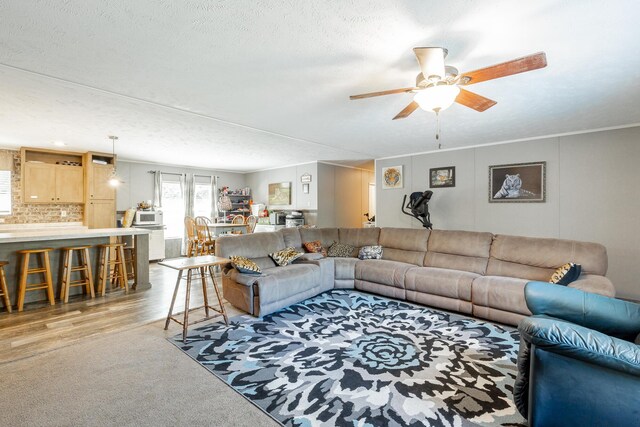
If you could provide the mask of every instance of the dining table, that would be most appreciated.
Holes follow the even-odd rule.
[[[250,225],[245,224],[221,223],[212,223],[208,225],[212,237],[219,237],[220,235],[227,234],[234,231],[239,231],[243,234],[248,234]]]

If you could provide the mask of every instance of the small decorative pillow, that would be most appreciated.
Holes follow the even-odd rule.
[[[356,248],[350,245],[334,242],[328,250],[328,257],[351,257]]]
[[[299,252],[295,250],[296,249],[292,247],[288,247],[284,249],[270,254],[269,255],[278,266],[285,266],[291,263],[304,254],[303,252]]]
[[[318,241],[304,242],[303,245],[304,247],[307,252],[312,253],[320,253],[324,256],[327,256],[327,250],[323,247],[322,246],[321,242],[317,240]]]
[[[581,271],[581,264],[567,263],[560,267],[554,272],[549,281],[551,283],[557,284],[565,286],[578,279],[580,275]]]
[[[241,273],[246,274],[258,275],[261,274],[261,270],[259,266],[253,261],[245,257],[241,256],[231,256],[230,258],[232,266]]]
[[[383,250],[382,246],[378,245],[373,246],[365,246],[361,247],[359,251],[358,258],[362,260],[371,259],[382,259]]]

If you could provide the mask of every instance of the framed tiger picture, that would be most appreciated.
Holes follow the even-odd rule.
[[[522,202],[546,202],[546,161],[524,163],[489,166],[489,203],[495,203]]]

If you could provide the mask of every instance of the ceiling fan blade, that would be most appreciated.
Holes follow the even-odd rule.
[[[350,100],[353,100],[373,97],[393,94],[404,93],[419,89],[420,88],[414,87],[406,88],[395,89],[383,91],[368,93],[349,96]]]
[[[393,120],[406,118],[407,117],[416,110],[419,106],[417,102],[413,101],[408,105],[399,113],[393,118]]]
[[[516,74],[543,68],[547,65],[546,55],[543,51],[535,54],[527,56],[470,72],[464,73],[460,76],[459,85],[468,85]]]
[[[455,100],[455,102],[465,106],[473,109],[479,112],[482,112],[495,105],[497,102],[472,92],[466,90],[461,88],[459,93]]]

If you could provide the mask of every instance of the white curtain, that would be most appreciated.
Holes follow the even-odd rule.
[[[182,192],[184,204],[184,213],[185,217],[193,217],[194,213],[195,185],[195,176],[192,174],[180,174],[180,184]],[[184,229],[182,244],[182,248],[181,248],[183,255],[187,250],[187,231],[185,227]]]
[[[162,174],[160,170],[156,170],[154,173],[154,187],[153,206],[158,207],[162,207]]]
[[[218,178],[220,178],[216,176],[212,176],[211,179],[211,186],[212,186],[211,190],[212,210],[212,220],[215,221],[218,217]]]

